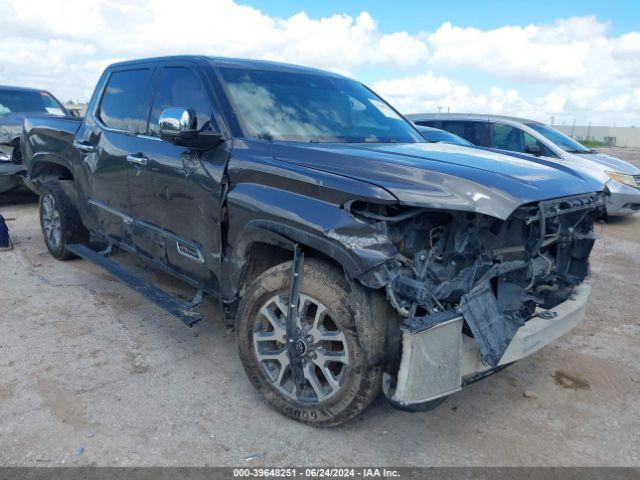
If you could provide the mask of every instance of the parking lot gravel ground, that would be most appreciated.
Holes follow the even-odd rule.
[[[339,428],[316,430],[286,419],[270,409],[252,388],[241,367],[233,333],[224,327],[216,304],[209,299],[201,309],[206,318],[191,330],[87,261],[58,262],[49,255],[41,238],[36,197],[18,191],[0,196],[0,213],[6,217],[16,249],[0,253],[0,465],[24,466],[77,465],[250,466],[270,465],[361,466],[399,466],[640,465],[640,216],[596,224],[599,239],[592,255],[592,293],[584,324],[549,347],[487,379],[465,388],[432,412],[408,413],[395,410],[381,397],[360,418]],[[119,252],[114,257],[143,273],[167,290],[188,299],[194,292],[161,273],[147,272],[143,264]],[[640,149],[606,150],[640,165]]]

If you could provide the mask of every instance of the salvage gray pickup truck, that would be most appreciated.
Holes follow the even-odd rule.
[[[468,384],[534,352],[570,330],[582,320],[590,287],[584,283],[594,239],[593,222],[602,212],[604,198],[600,184],[572,170],[544,160],[523,160],[462,146],[427,143],[414,127],[377,95],[357,81],[314,69],[260,61],[187,56],[124,62],[109,66],[99,80],[84,120],[26,117],[21,143],[30,185],[41,194],[40,213],[45,242],[52,255],[63,260],[77,255],[99,264],[190,326],[202,317],[194,308],[205,294],[219,300],[227,324],[235,326],[241,361],[253,385],[277,411],[315,427],[337,425],[357,416],[382,390],[394,406],[411,410],[426,409]],[[114,247],[130,253],[198,288],[192,302],[178,301],[108,256]]]

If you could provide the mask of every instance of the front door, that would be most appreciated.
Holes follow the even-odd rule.
[[[132,154],[138,155],[143,161],[135,167],[129,179],[132,208],[136,221],[134,240],[137,250],[153,257],[160,257],[166,267],[206,286],[208,290],[219,291],[217,277],[219,265],[220,243],[220,204],[222,180],[228,154],[224,144],[208,151],[194,150],[160,140],[158,122],[161,112],[167,108],[175,107],[195,110],[198,130],[218,130],[214,117],[214,103],[206,78],[194,65],[187,63],[165,63],[159,68],[147,134],[137,140],[138,146]]]

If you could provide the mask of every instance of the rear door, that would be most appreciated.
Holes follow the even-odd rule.
[[[132,229],[133,210],[129,193],[129,180],[135,168],[131,155],[137,151],[137,135],[145,132],[150,108],[151,83],[155,66],[142,64],[138,66],[129,65],[125,67],[113,69],[109,74],[98,105],[93,115],[92,121],[96,127],[82,137],[86,139],[77,141],[74,145],[85,157],[85,163],[90,170],[89,206],[98,223],[97,227],[104,235],[125,247],[133,248]]]
[[[168,268],[206,286],[210,290],[218,291],[217,274],[220,257],[220,201],[223,175],[228,155],[224,144],[207,151],[191,149],[163,141],[159,137],[159,117],[164,109],[172,107],[195,110],[198,129],[217,131],[215,101],[208,78],[198,64],[185,61],[167,61],[158,66],[148,128],[146,134],[138,139],[136,151],[132,152],[144,159],[144,164],[138,165],[135,174],[130,177],[130,188],[133,210],[136,221],[134,240],[137,251],[160,260]]]

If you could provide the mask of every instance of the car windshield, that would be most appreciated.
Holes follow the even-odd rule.
[[[472,146],[473,144],[462,138],[456,135],[443,130],[434,129],[432,130],[423,130],[418,128],[425,137],[429,142],[434,143],[443,142],[457,145],[468,146]]]
[[[564,134],[550,126],[538,123],[526,124],[548,139],[563,150],[572,153],[589,153],[591,150]]]
[[[56,115],[64,116],[65,112],[64,108],[52,95],[45,91],[16,90],[8,89],[0,89],[0,115],[5,115],[16,112],[25,113],[46,113]]]
[[[220,72],[245,134],[250,137],[279,141],[359,143],[364,142],[395,143],[415,143],[424,141],[417,131],[383,100],[358,82],[335,76],[292,72],[225,67]]]

